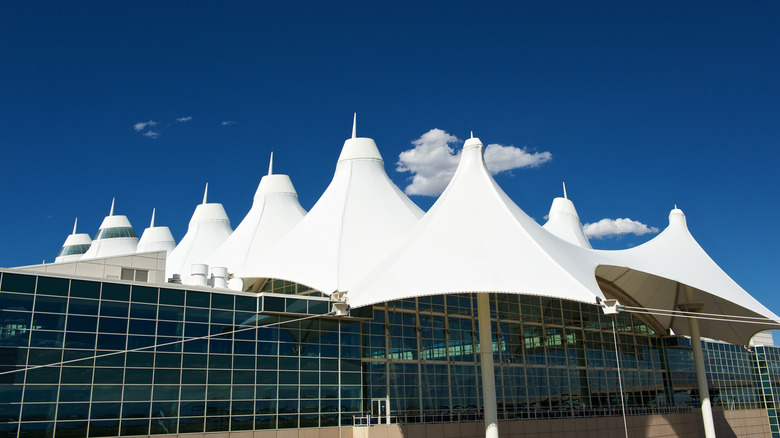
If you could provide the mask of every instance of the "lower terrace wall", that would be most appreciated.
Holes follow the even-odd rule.
[[[378,425],[367,427],[339,427],[253,431],[224,433],[210,433],[167,435],[153,435],[157,438],[171,437],[192,438],[480,438],[484,437],[484,425],[480,422],[456,423],[394,425]],[[622,417],[505,421],[499,422],[499,434],[503,438],[555,437],[560,438],[624,438],[625,434]],[[627,417],[629,438],[687,437],[704,437],[700,412]],[[716,433],[719,438],[762,438],[770,436],[768,417],[765,410],[714,411]]]

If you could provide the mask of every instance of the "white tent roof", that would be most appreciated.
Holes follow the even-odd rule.
[[[272,161],[267,175],[262,177],[255,194],[251,209],[235,230],[211,257],[209,264],[214,267],[226,267],[230,273],[241,274],[248,267],[256,266],[259,257],[291,229],[306,215],[306,211],[300,205],[296,191],[289,177],[282,174],[272,174]]]
[[[171,251],[176,247],[176,243],[168,226],[155,226],[155,209],[153,209],[152,216],[149,228],[145,229],[138,243],[136,253],[149,252],[166,251],[166,255],[170,255]]]
[[[588,252],[550,234],[514,204],[495,182],[484,164],[481,140],[472,137],[465,142],[459,165],[448,187],[424,217],[375,270],[349,290],[347,297],[352,307],[422,295],[465,292],[497,292],[534,294],[592,303],[596,303],[596,297],[603,297],[588,263]]]
[[[634,303],[639,306],[651,309],[677,309],[677,305],[686,303],[685,293],[678,287],[678,283],[692,287],[694,291],[694,302],[703,304],[702,312],[727,316],[764,317],[778,321],[778,316],[771,312],[732,280],[703,250],[689,232],[685,216],[681,210],[674,208],[670,214],[668,227],[660,234],[645,244],[630,249],[615,251],[598,251],[601,261],[594,273],[606,283],[603,287],[618,297],[628,293],[628,299],[623,300],[624,304]],[[747,344],[750,337],[760,330],[776,328],[776,326],[756,324],[725,324],[721,321],[701,319],[699,323],[703,335],[737,344]],[[663,327],[671,327],[676,334],[689,335],[688,320],[666,316],[652,315]]]
[[[78,219],[76,218],[75,220],[72,234],[67,237],[63,245],[59,255],[55,258],[55,263],[80,259],[85,252],[82,248],[91,246],[92,241],[91,237],[85,233],[77,233],[77,225]]]
[[[516,293],[546,296],[591,303],[606,295],[618,298],[625,304],[645,307],[676,310],[676,304],[686,302],[676,294],[679,282],[694,287],[696,301],[704,303],[703,312],[780,319],[739,287],[711,260],[689,234],[681,210],[672,211],[669,228],[650,242],[632,249],[620,251],[601,251],[583,247],[578,240],[573,244],[546,231],[512,202],[493,180],[485,166],[480,139],[473,138],[466,141],[458,168],[449,185],[434,205],[419,222],[373,270],[348,289],[347,298],[351,306],[358,307],[386,301],[435,294],[474,292]],[[702,335],[745,345],[753,334],[770,326],[716,322],[701,320]],[[552,208],[567,214],[557,232],[577,231],[579,223],[571,202],[560,202]],[[661,329],[671,327],[678,334],[688,334],[688,320],[656,317]]]
[[[166,277],[170,278],[174,274],[180,274],[183,284],[192,284],[190,272],[192,264],[205,264],[215,251],[230,235],[232,231],[228,217],[222,205],[218,203],[207,203],[207,184],[204,196],[203,203],[197,206],[189,223],[188,230],[180,242],[167,258],[166,269]]]
[[[564,197],[557,197],[554,199],[550,209],[548,221],[542,226],[548,231],[560,238],[584,248],[592,248],[585,234],[579,217],[572,201],[567,198],[564,184]]]
[[[118,256],[122,255],[135,254],[138,241],[138,238],[129,221],[125,215],[114,215],[114,200],[112,200],[109,216],[106,216],[100,226],[98,232],[89,249],[80,259],[87,259]]]
[[[374,141],[369,138],[356,138],[353,126],[353,138],[345,141],[332,181],[310,212],[286,235],[261,257],[246,267],[243,278],[275,278],[296,282],[326,293],[348,290],[355,281],[374,266],[420,218],[424,214],[386,175],[383,161]]]

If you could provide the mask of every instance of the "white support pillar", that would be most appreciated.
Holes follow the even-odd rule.
[[[701,411],[705,435],[706,438],[715,438],[716,436],[705,366],[698,321],[696,318],[689,317],[688,320],[694,357],[694,361],[701,404]],[[694,301],[694,294],[692,288],[686,285],[679,285],[685,288],[685,294],[687,303],[683,305],[679,305],[680,310],[691,312],[700,312],[702,309],[702,304]]]
[[[485,438],[498,438],[497,402],[494,371],[492,332],[490,317],[489,293],[477,293],[477,306],[481,368],[483,392],[485,431]]]

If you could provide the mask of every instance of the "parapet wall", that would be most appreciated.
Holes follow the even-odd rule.
[[[407,425],[376,425],[368,427],[339,427],[252,431],[221,433],[166,435],[156,435],[156,437],[207,438],[480,438],[484,437],[483,423],[478,422],[465,423],[417,424]],[[588,418],[509,421],[499,422],[500,438],[554,437],[559,438],[625,438],[625,432],[622,417]],[[688,437],[704,437],[700,412],[627,417],[628,435],[633,438]],[[761,410],[714,411],[717,437],[722,438],[764,438],[771,435],[766,411]]]

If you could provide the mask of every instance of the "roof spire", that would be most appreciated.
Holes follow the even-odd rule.
[[[472,138],[474,138],[473,131],[474,130],[470,131],[470,138],[474,139]]]
[[[678,209],[677,206],[676,202],[674,205],[674,209]]]
[[[563,194],[565,199],[568,199],[567,196],[565,182],[562,182],[563,186]]]
[[[113,216],[114,214],[114,212],[115,198],[112,198],[112,201],[109,216]]]
[[[357,138],[356,135],[356,113],[355,111],[353,118],[352,137],[350,138],[354,139]]]
[[[205,186],[204,194],[203,198],[203,202],[201,203],[205,204],[207,203],[208,185],[208,181]]]
[[[150,228],[154,228],[155,218],[155,208],[153,208],[152,216],[151,217]]]
[[[77,231],[76,232],[78,219],[76,216],[74,223],[73,232],[71,233],[75,235]]]
[[[268,173],[268,175],[272,175],[273,174],[272,169],[273,171],[273,152],[272,150],[270,157]]]

